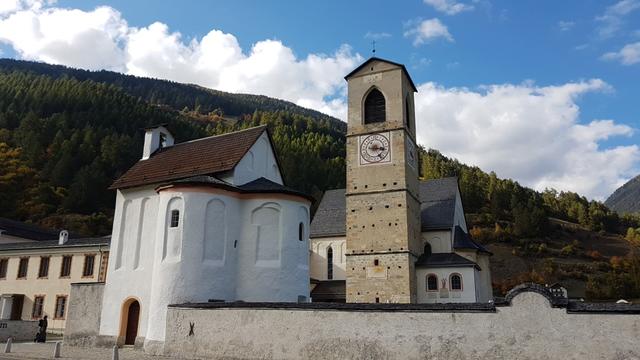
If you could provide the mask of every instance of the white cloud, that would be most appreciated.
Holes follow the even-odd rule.
[[[608,7],[607,7],[604,14],[596,17],[596,20],[601,24],[597,29],[598,38],[605,39],[610,38],[619,32],[624,23],[624,16],[625,16],[634,11],[640,9],[640,0],[622,0]]]
[[[39,9],[43,6],[53,4],[57,0],[2,0],[0,3],[0,16],[11,13],[21,10],[28,9]]]
[[[575,25],[575,22],[571,21],[559,21],[557,24],[558,28],[562,31],[568,31],[572,29]]]
[[[180,33],[171,31],[166,24],[158,22],[139,28],[129,26],[118,11],[110,7],[99,7],[92,11],[86,11],[45,6],[30,0],[30,4],[13,6],[5,13],[0,15],[0,41],[13,47],[21,58],[88,69],[108,69],[141,76],[146,76],[196,84],[225,91],[261,94],[291,101],[302,106],[310,107],[342,119],[346,119],[346,103],[343,97],[334,97],[344,92],[345,86],[342,76],[362,61],[362,56],[353,53],[350,47],[343,45],[332,54],[311,54],[303,58],[298,58],[291,49],[278,40],[257,41],[247,53],[241,48],[235,36],[214,29],[200,39],[184,40]]]
[[[470,11],[474,9],[473,5],[466,4],[452,0],[423,0],[424,3],[431,6],[436,10],[440,12],[444,13],[448,15],[455,15],[461,12]]]
[[[610,120],[595,120],[585,125],[579,122],[579,108],[576,101],[584,93],[609,91],[610,87],[600,79],[591,80],[554,86],[539,87],[531,83],[486,86],[475,90],[464,88],[446,88],[433,83],[419,85],[416,97],[419,142],[427,147],[434,148],[465,163],[476,165],[486,171],[495,171],[499,176],[515,179],[526,185],[542,190],[546,187],[575,191],[591,198],[603,199],[622,183],[640,171],[640,148],[635,145],[600,149],[600,142],[614,136],[629,136],[634,131],[629,126],[617,124]]]
[[[100,7],[91,12],[63,9],[43,9],[36,6],[9,14],[6,18],[0,20],[0,41],[8,43],[25,59],[38,60],[56,64],[63,64],[75,67],[94,69],[108,69],[121,70],[124,59],[124,53],[118,44],[123,40],[127,30],[126,22],[122,20],[119,13],[110,7]]]
[[[450,42],[455,41],[449,32],[447,26],[442,23],[438,18],[432,18],[434,19],[425,20],[418,23],[419,24],[411,23],[407,24],[411,28],[404,32],[404,37],[414,37],[413,44],[414,46],[418,46],[422,44],[427,43],[439,38],[443,38]]]
[[[628,44],[623,47],[620,51],[616,52],[609,52],[604,54],[601,58],[604,60],[618,60],[624,65],[632,65],[640,62],[640,42],[635,42],[637,43]]]

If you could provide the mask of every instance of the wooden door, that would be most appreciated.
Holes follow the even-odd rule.
[[[127,324],[125,342],[126,345],[134,345],[137,334],[138,325],[139,319],[140,307],[138,302],[134,300],[129,306],[127,318]]]
[[[22,314],[24,299],[24,295],[20,294],[16,294],[12,295],[12,305],[10,317],[10,320],[22,320]]]

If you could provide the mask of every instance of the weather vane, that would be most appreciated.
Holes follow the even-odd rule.
[[[376,42],[374,39],[372,42],[372,52],[374,56],[376,52],[375,46],[376,44]]]

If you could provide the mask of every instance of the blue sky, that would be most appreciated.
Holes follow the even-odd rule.
[[[345,111],[343,74],[371,55],[371,42],[375,39],[378,56],[406,64],[420,91],[416,99],[420,143],[468,163],[539,189],[550,187],[576,191],[601,200],[622,183],[640,172],[640,131],[640,113],[637,109],[640,87],[640,0],[594,1],[405,0],[399,1],[154,1],[95,0],[44,2],[37,0],[6,0],[8,5],[0,5],[0,46],[3,56],[49,62],[91,69],[105,68],[126,73],[190,82],[229,91],[259,93],[282,98],[344,118]]]

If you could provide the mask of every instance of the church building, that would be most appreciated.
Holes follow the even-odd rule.
[[[100,344],[142,344],[149,353],[162,353],[167,332],[167,308],[173,304],[220,302],[299,302],[341,300],[356,303],[488,302],[491,298],[490,253],[470,238],[456,178],[420,181],[413,96],[416,88],[403,65],[372,57],[348,75],[348,105],[346,189],[326,191],[311,225],[309,220],[312,198],[286,186],[268,129],[262,126],[177,144],[165,125],[146,129],[141,159],[111,185],[116,191],[115,212],[105,284],[72,288],[71,305],[84,312],[91,304],[100,303],[101,308],[91,341]],[[69,332],[80,338],[89,336],[82,321],[74,321],[81,326]]]
[[[491,276],[489,266],[489,252],[469,237],[457,178],[419,181],[419,162],[416,144],[416,122],[414,110],[414,94],[417,90],[404,65],[373,57],[346,76],[348,84],[347,173],[346,189],[331,190],[325,193],[311,225],[311,273],[313,289],[312,298],[316,301],[341,301],[361,303],[413,303],[486,302],[492,299]]]
[[[177,144],[168,129],[163,126],[147,128],[141,159],[110,186],[117,191],[108,273],[103,295],[98,338],[105,343],[144,344],[146,349],[161,348],[164,341],[167,305],[180,303],[217,301],[280,302],[309,301],[308,247],[309,212],[312,198],[285,185],[268,129],[263,126]]]

